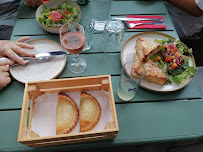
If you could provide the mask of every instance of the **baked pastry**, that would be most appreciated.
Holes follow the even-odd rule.
[[[57,106],[56,113],[56,133],[57,135],[66,134],[70,132],[75,126],[78,120],[79,113],[78,112],[78,108],[75,102],[72,98],[65,94],[61,93],[59,93],[58,96]]]
[[[162,45],[152,40],[147,39],[143,38],[138,38],[136,41],[135,47],[137,55],[139,59],[139,61],[144,62],[145,62],[149,59],[154,55],[158,53],[160,50],[162,46]]]
[[[85,92],[81,92],[80,107],[80,111],[79,115],[80,121],[80,132],[85,132],[90,130],[95,127],[95,126],[98,122],[100,118],[101,114],[101,109],[100,105],[96,99],[91,95]]]
[[[148,82],[155,83],[160,85],[164,85],[167,81],[167,79],[165,75],[164,74],[154,62],[150,59],[149,59],[145,62],[141,62],[145,69],[145,74],[144,79],[148,81]],[[140,76],[138,75],[143,73],[143,71],[141,71],[141,69],[140,65],[136,64],[135,63],[131,69],[131,76],[135,78],[138,78],[136,77]],[[135,57],[135,61],[138,62],[139,62],[139,59],[137,55]]]

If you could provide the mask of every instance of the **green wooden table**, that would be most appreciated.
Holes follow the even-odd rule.
[[[0,92],[0,142],[0,151],[41,151],[39,150],[49,151],[76,150],[88,148],[96,148],[113,147],[125,145],[134,145],[143,143],[162,142],[195,139],[202,138],[203,130],[203,98],[202,100],[203,95],[195,76],[190,84],[178,91],[166,94],[153,92],[140,88],[137,93],[136,97],[129,102],[124,102],[118,98],[116,91],[118,87],[121,66],[120,59],[120,49],[111,50],[105,53],[102,52],[100,47],[101,45],[102,32],[95,32],[93,45],[91,49],[79,55],[87,61],[88,67],[84,73],[77,75],[70,72],[66,66],[63,71],[57,78],[99,75],[110,74],[112,78],[113,87],[120,132],[115,139],[99,141],[49,147],[35,148],[31,148],[17,142],[18,131],[24,90],[24,85],[14,80],[12,82],[9,86]],[[147,1],[136,0],[132,1],[112,1],[111,16],[140,15],[163,15],[167,28],[164,30],[155,30],[172,36],[178,38],[178,36],[171,21],[167,11],[163,2],[158,0],[154,1],[153,0]],[[16,40],[23,36],[31,36],[31,40],[38,39],[50,39],[59,43],[59,39],[58,35],[48,33],[42,29],[40,27],[35,19],[35,9],[30,8],[23,5],[23,1],[21,1],[18,14],[12,34],[11,40]],[[149,30],[141,29],[125,30],[125,41],[135,34],[145,31],[151,31]],[[80,7],[83,13],[91,13],[89,4]],[[67,60],[70,60],[71,56],[67,56]]]

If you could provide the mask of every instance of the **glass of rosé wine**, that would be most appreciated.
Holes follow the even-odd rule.
[[[68,25],[63,25],[60,29],[59,33],[60,39],[61,44],[64,50],[65,50],[70,54],[74,55],[74,57],[70,63],[69,61],[68,68],[71,72],[72,72],[76,74],[82,73],[86,69],[87,65],[86,61],[83,59],[78,57],[78,54],[84,49],[85,45],[85,41],[84,28],[80,24],[75,22],[71,22],[72,20],[76,20],[71,18],[75,17],[79,17],[78,16],[74,16],[69,19]]]

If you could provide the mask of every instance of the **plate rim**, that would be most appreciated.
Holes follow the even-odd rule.
[[[34,39],[36,40],[31,40],[25,43],[29,43],[28,44],[33,42],[43,40],[48,41],[52,41],[50,42],[54,43],[59,46],[64,50],[62,46],[57,42],[53,40],[47,39]],[[60,75],[64,69],[66,65],[67,61],[67,57],[65,57],[65,61],[64,59],[65,63],[61,69],[58,73],[59,74],[57,74],[53,77],[50,79],[48,80],[54,79]],[[10,75],[17,81],[21,83],[25,84],[29,82],[29,83],[32,82],[39,81],[41,80],[36,80],[25,82],[21,81],[17,79],[13,76],[12,72],[10,72],[11,67],[9,70]]]
[[[121,50],[120,57],[121,62],[121,66],[123,66],[124,62],[123,64],[124,61],[123,60],[124,48],[129,42],[130,41],[136,37],[141,36],[139,35],[144,35],[153,34],[160,35],[174,39],[174,40],[178,38],[176,38],[167,34],[155,31],[145,31],[147,32],[142,32],[134,35],[129,38],[124,44]],[[140,85],[141,87],[154,92],[167,93],[176,91],[181,89],[188,85],[192,80],[194,77],[195,76],[191,77],[187,80],[189,81],[183,85],[179,88],[172,90],[166,90],[162,91],[160,90],[156,90],[149,88],[145,86],[140,83]],[[192,66],[193,64],[196,68],[196,65],[195,60],[193,55],[194,54],[190,55],[190,58],[192,62]],[[184,43],[180,41],[183,46]]]

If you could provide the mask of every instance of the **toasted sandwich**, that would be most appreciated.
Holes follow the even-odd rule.
[[[160,50],[162,46],[162,45],[152,40],[147,39],[143,38],[138,38],[136,41],[135,47],[136,51],[138,57],[141,62],[145,62],[149,59],[154,55],[158,53]]]
[[[147,60],[145,61],[147,62],[141,62],[143,65],[145,69],[145,74],[144,79],[148,81],[148,82],[155,83],[160,85],[164,85],[167,81],[167,79],[165,75],[164,74],[154,62],[150,59],[149,59]],[[131,70],[131,75],[134,79],[135,78],[139,77],[139,73],[140,75],[142,71],[141,70],[140,66],[138,64],[134,64]],[[137,54],[135,57],[135,61],[138,62],[140,62]]]

